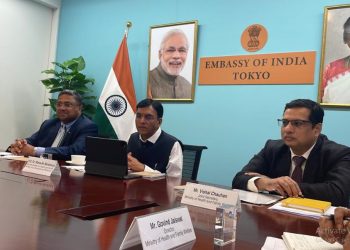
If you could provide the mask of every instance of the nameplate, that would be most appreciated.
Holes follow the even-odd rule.
[[[29,157],[29,159],[22,170],[24,172],[47,176],[56,175],[61,175],[58,162],[55,160],[33,157]]]
[[[169,249],[187,244],[195,240],[196,238],[190,216],[187,207],[180,207],[140,217],[135,217],[119,249],[125,249],[142,243],[142,249],[152,249],[156,250],[163,249]]]
[[[219,188],[211,186],[204,185],[192,183],[187,183],[185,189],[181,202],[183,204],[191,205],[208,209],[212,210],[216,210],[217,207],[223,205],[221,204],[226,204],[236,206],[238,211],[241,211],[241,206],[238,193],[237,191]]]

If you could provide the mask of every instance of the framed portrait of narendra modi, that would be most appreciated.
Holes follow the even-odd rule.
[[[322,106],[331,107],[350,107],[350,5],[339,5],[335,6],[328,6],[324,8],[323,34],[322,41],[322,50],[320,72],[320,78],[318,92],[318,101]]]
[[[197,21],[184,22],[171,24],[159,25],[150,27],[149,58],[147,89],[147,97],[163,101],[172,101],[193,102],[194,98],[196,70],[197,33],[198,27]]]

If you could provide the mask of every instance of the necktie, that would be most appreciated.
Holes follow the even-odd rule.
[[[306,159],[302,156],[294,156],[293,159],[292,159],[295,164],[295,167],[293,172],[291,178],[298,183],[301,183],[302,181],[302,169],[301,167],[304,162]]]
[[[66,132],[66,126],[62,124],[59,130],[58,131],[57,135],[51,147],[56,147],[60,146],[61,142],[62,142]]]

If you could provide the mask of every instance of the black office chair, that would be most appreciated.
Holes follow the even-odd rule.
[[[201,146],[189,145],[183,144],[183,164],[182,177],[183,179],[192,180],[197,180],[197,176],[199,168],[200,160],[202,152],[202,150],[207,149],[207,147],[205,146]]]

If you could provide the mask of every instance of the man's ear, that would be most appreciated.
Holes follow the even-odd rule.
[[[79,106],[79,110],[81,114],[83,109],[83,104],[82,104]]]
[[[162,122],[162,118],[158,118],[158,119],[160,126]]]
[[[161,49],[159,49],[158,54],[158,58],[160,61],[162,54]]]
[[[315,135],[318,136],[321,134],[322,128],[322,123],[319,123],[314,126],[315,131]]]

